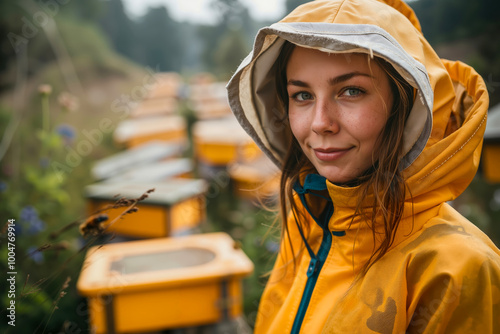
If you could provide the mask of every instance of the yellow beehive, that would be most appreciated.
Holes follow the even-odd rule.
[[[215,100],[227,101],[227,91],[225,87],[227,82],[204,82],[196,84],[190,84],[189,95],[190,100],[195,101],[199,101],[199,102]]]
[[[227,100],[220,100],[215,99],[201,102],[193,102],[192,106],[197,118],[201,120],[217,118],[224,117],[231,115],[231,110]]]
[[[192,76],[189,82],[190,86],[205,85],[211,84],[215,82],[216,80],[215,76],[211,73],[207,72],[196,73],[193,77]]]
[[[212,83],[191,84],[189,91],[189,99],[191,108],[193,109],[198,119],[207,119],[224,117],[232,114],[227,97],[227,92],[225,87],[226,83],[224,82],[210,82]]]
[[[500,183],[500,104],[498,106],[490,110],[488,114],[488,119],[484,136],[481,165],[482,163],[482,170],[486,179],[492,183]]]
[[[177,113],[178,109],[178,102],[176,98],[172,97],[160,97],[162,98],[146,99],[141,101],[137,107],[132,111],[130,115],[132,118],[149,117],[153,116],[170,115]]]
[[[262,153],[255,143],[241,127],[233,117],[227,117],[229,118],[199,121],[194,124],[193,129],[193,144],[196,157],[201,163],[212,166],[224,166],[236,161],[249,161],[255,159]]]
[[[236,318],[242,314],[242,278],[253,271],[253,265],[241,249],[237,248],[230,236],[224,233],[212,233],[173,238],[164,238],[118,243],[91,248],[87,254],[77,285],[78,292],[88,298],[91,325],[96,333],[133,333],[212,324]]]
[[[102,182],[87,186],[85,192],[88,204],[89,215],[111,205],[120,197],[132,199],[139,197],[149,189],[155,189],[148,198],[137,204],[138,212],[126,215],[115,221],[126,209],[122,207],[108,210],[107,232],[138,238],[149,238],[173,236],[185,233],[198,227],[205,220],[206,210],[204,197],[207,187],[205,180],[181,179],[171,179],[166,181],[148,182]]]
[[[167,97],[178,97],[180,88],[183,84],[183,80],[179,73],[172,72],[161,72],[154,75],[154,81],[153,85],[149,89],[149,93],[146,99],[155,99]]]
[[[253,199],[261,199],[278,195],[279,189],[280,171],[263,153],[259,158],[252,161],[244,162],[237,162],[233,163],[228,166],[228,172],[231,178],[234,182],[235,193],[242,198]]]
[[[175,115],[171,115],[167,116],[163,116],[129,119],[119,123],[114,133],[114,138],[116,142],[125,144],[127,147],[131,148],[144,143],[155,140],[167,141],[172,142],[187,143],[187,134],[186,123],[183,117]]]

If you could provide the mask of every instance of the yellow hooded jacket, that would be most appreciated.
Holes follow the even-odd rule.
[[[371,230],[359,216],[353,219],[356,203],[355,188],[340,187],[316,176],[306,177],[304,185],[296,188],[298,195],[306,199],[307,189],[327,189],[333,206],[330,218],[323,222],[307,215],[307,233],[298,229],[294,221],[289,222],[289,236],[296,254],[301,249],[294,265],[288,262],[293,258],[287,238],[282,243],[276,263],[260,302],[254,333],[500,333],[500,252],[486,235],[447,204],[465,190],[477,171],[488,110],[488,97],[484,81],[472,68],[462,63],[440,59],[422,35],[419,23],[413,12],[404,2],[397,0],[334,0],[310,2],[299,7],[281,21],[259,31],[252,52],[242,63],[227,86],[231,108],[241,124],[266,154],[280,167],[291,137],[285,112],[276,97],[274,64],[284,40],[303,46],[336,53],[360,52],[383,58],[392,64],[415,89],[417,94],[404,134],[405,157],[402,162],[409,191],[405,205],[404,216],[390,250],[356,281],[357,275],[380,241],[374,241]]]

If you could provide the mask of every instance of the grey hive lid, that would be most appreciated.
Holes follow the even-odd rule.
[[[484,135],[485,142],[500,142],[500,104],[498,104],[489,110],[488,115],[487,123]]]
[[[169,206],[175,204],[183,200],[202,195],[207,191],[207,184],[205,180],[199,179],[170,179],[172,180],[153,182],[128,182],[116,183],[102,182],[86,186],[85,189],[85,196],[90,199],[108,200],[113,201],[123,197],[130,199],[138,198],[148,190],[153,188],[156,190],[149,194],[148,198],[140,203]]]
[[[99,180],[112,177],[121,174],[124,170],[128,170],[134,167],[143,165],[163,159],[175,156],[181,153],[184,149],[184,145],[178,143],[162,141],[152,141],[147,143],[118,153],[100,160],[95,163],[92,169],[92,173],[95,178]]]
[[[193,164],[190,158],[178,158],[176,159],[171,159],[166,161],[156,162],[135,167],[122,172],[122,173],[106,180],[103,182],[118,182],[139,181],[144,182],[159,181],[176,177],[183,174],[188,173],[193,171]]]

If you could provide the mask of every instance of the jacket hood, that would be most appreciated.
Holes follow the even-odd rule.
[[[238,121],[271,160],[280,168],[290,143],[292,136],[287,120],[287,114],[279,102],[275,89],[276,75],[275,63],[285,40],[300,46],[335,53],[363,53],[382,58],[392,64],[405,80],[415,88],[416,96],[404,133],[404,157],[401,163],[407,177],[428,178],[434,168],[444,164],[467,143],[474,156],[464,168],[463,175],[459,175],[461,192],[470,182],[477,169],[488,101],[484,83],[474,70],[461,63],[451,64],[441,60],[422,35],[419,22],[411,8],[400,0],[332,0],[328,1],[313,1],[300,6],[279,22],[261,29],[257,34],[252,52],[243,61],[227,85],[230,106]],[[465,130],[463,124],[474,119]],[[468,140],[462,137],[474,137],[478,140]],[[433,147],[426,155],[421,152]],[[414,195],[423,189],[416,187]],[[448,152],[449,156],[445,157],[443,152]]]

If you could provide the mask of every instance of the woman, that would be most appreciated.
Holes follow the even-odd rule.
[[[477,171],[489,99],[484,82],[474,70],[463,63],[440,60],[422,35],[417,18],[407,4],[397,0],[333,0],[310,2],[299,7],[280,22],[261,30],[257,35],[253,51],[242,63],[228,85],[229,102],[237,119],[263,150],[282,170],[280,197],[283,226],[280,252],[260,302],[255,333],[500,333],[500,252],[488,237],[447,204],[465,190]]]

